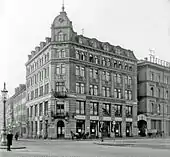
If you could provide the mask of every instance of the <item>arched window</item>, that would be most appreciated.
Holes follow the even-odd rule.
[[[110,66],[111,64],[111,63],[110,59],[107,59],[107,66]]]
[[[132,66],[129,66],[129,71],[132,71]]]
[[[82,51],[81,58],[81,60],[85,60],[85,55]]]
[[[98,64],[99,62],[98,58],[99,57],[95,56],[95,64]]]
[[[124,68],[126,69],[124,70],[128,70],[128,65],[126,63]]]
[[[76,59],[80,59],[80,55],[78,51],[76,51]]]
[[[119,62],[119,68],[122,69],[122,64],[123,63]]]
[[[166,98],[167,100],[168,96],[168,91],[166,91],[165,99]]]
[[[64,58],[65,56],[65,50],[63,48],[61,51],[61,58]]]
[[[93,62],[93,55],[91,53],[89,56],[89,62]]]
[[[117,83],[121,83],[121,75],[119,74],[117,74]]]
[[[105,66],[106,64],[105,58],[102,58],[102,65]]]
[[[157,95],[160,99],[161,94],[160,96],[160,88],[158,88],[158,95]]]
[[[114,68],[117,68],[117,62],[118,61],[114,60]]]
[[[154,96],[154,88],[152,86],[150,89],[150,95],[153,96]]]

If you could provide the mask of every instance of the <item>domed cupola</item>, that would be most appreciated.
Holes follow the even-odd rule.
[[[73,30],[72,23],[67,16],[67,14],[64,9],[64,5],[63,3],[62,10],[59,15],[55,18],[51,27],[51,37],[52,41],[60,41],[58,42],[66,41],[70,40],[72,35]]]

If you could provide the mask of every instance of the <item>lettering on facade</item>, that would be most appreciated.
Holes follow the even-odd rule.
[[[76,119],[80,119],[85,120],[85,116],[83,115],[76,115],[75,117]]]
[[[90,116],[90,120],[99,120],[99,117],[97,116]]]

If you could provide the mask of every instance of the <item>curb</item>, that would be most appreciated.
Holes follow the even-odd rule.
[[[123,143],[104,143],[94,142],[94,144],[108,146],[122,146],[127,147],[125,146],[129,147],[134,145],[135,144]]]
[[[15,146],[17,147],[11,147],[11,149],[25,149],[27,147],[19,147]],[[7,146],[0,146],[0,149],[7,149]]]

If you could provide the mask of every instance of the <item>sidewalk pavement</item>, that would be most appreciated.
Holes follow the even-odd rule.
[[[25,149],[27,147],[23,146],[21,146],[23,145],[17,142],[13,141],[12,144],[11,149]],[[0,144],[0,149],[7,149],[7,146],[1,146]]]

